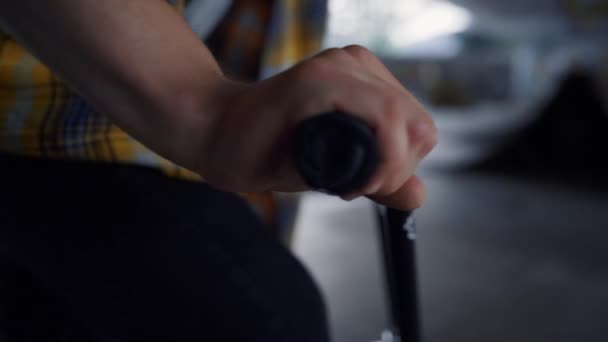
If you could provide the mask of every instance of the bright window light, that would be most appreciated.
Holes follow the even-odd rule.
[[[470,12],[463,8],[446,1],[436,0],[330,0],[330,9],[329,32],[326,42],[327,46],[339,46],[356,43],[391,54],[406,51],[409,46],[443,36],[464,31],[471,26],[472,18]]]

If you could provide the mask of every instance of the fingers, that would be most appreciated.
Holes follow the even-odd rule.
[[[369,198],[388,207],[401,210],[407,211],[419,208],[425,200],[426,194],[424,186],[421,180],[416,176],[412,176],[398,189],[394,192],[390,194],[382,196],[376,195],[369,196]]]
[[[406,104],[407,106],[405,115],[407,115],[410,123],[408,132],[412,138],[412,143],[421,142],[425,146],[419,150],[423,152],[421,158],[430,152],[436,143],[437,138],[434,123],[429,113],[425,111],[421,105],[401,83],[375,55],[370,51],[364,47],[357,45],[351,45],[342,49],[346,52],[366,68],[384,81],[391,85],[397,91],[401,92],[406,98]]]
[[[392,127],[406,127],[405,118],[398,109],[404,105],[402,97],[383,81],[363,68],[348,54],[340,49],[333,49],[324,52],[293,70],[294,75],[286,75],[285,89],[292,83],[298,83],[311,86],[301,87],[290,95],[295,97],[293,104],[285,113],[293,113],[298,112],[304,116],[288,117],[287,127],[296,127],[300,121],[308,117],[325,112],[337,110],[357,117],[366,122],[379,138],[379,147],[381,151],[391,150],[390,155],[400,154],[404,158],[387,158],[392,162],[390,166],[391,170],[397,170],[400,164],[407,164],[405,158],[408,147],[407,137],[402,134],[378,134],[378,132],[386,132],[391,128],[402,133],[403,129],[398,130]],[[277,181],[282,181],[273,184],[273,188],[284,188],[291,184],[301,183],[293,165],[284,162],[284,170],[280,170],[280,177],[272,177]],[[357,196],[364,195],[360,188]],[[387,120],[387,112],[392,113]],[[386,163],[382,163],[381,167],[386,167]]]
[[[297,77],[310,85],[315,96],[303,96],[309,99],[313,98],[326,103],[310,103],[302,112],[312,115],[319,113],[319,108],[341,111],[363,119],[375,133],[381,156],[381,162],[368,184],[345,197],[350,198],[365,195],[381,203],[400,209],[409,209],[419,206],[424,199],[424,189],[419,179],[413,175],[420,160],[429,153],[436,143],[437,132],[433,121],[430,116],[384,65],[381,61],[365,48],[358,46],[349,46],[342,49],[328,49],[300,65]]]
[[[368,185],[363,191],[363,193],[390,201],[403,201],[404,196],[403,191],[418,191],[422,188],[418,179],[409,177],[415,172],[416,165],[430,152],[437,142],[437,133],[436,128],[431,117],[377,57],[366,48],[356,45],[351,45],[342,49],[366,69],[388,84],[395,93],[399,95],[401,102],[396,99],[392,111],[385,111],[384,123],[388,125],[384,135],[382,131],[378,135],[381,146],[387,146],[383,151],[385,158],[385,165],[381,166]],[[405,124],[401,126],[398,121],[390,118],[395,115],[399,115],[405,118]],[[415,193],[411,195],[417,198],[419,194]],[[410,183],[415,185],[405,185]]]
[[[395,87],[407,92],[403,86],[377,57],[370,51],[364,47],[357,45],[350,45],[342,49],[346,52],[361,64],[366,66],[372,71],[379,77],[385,81],[389,83]]]

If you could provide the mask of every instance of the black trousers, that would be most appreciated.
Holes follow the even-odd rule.
[[[224,341],[320,342],[329,341],[323,302],[315,284],[303,267],[286,249],[266,233],[247,205],[235,195],[215,191],[202,184],[168,178],[157,171],[140,167],[95,164],[80,162],[38,160],[0,155],[0,333],[8,342],[27,341]]]

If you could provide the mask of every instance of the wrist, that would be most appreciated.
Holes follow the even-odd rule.
[[[171,142],[169,159],[186,168],[200,173],[200,160],[210,147],[210,141],[229,105],[232,99],[247,86],[243,83],[232,81],[222,75],[218,75],[203,86],[189,88],[176,96],[173,106],[169,105],[166,111],[172,117],[171,121],[176,122],[175,131],[171,134],[174,138]]]

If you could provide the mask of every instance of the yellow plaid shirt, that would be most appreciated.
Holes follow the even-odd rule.
[[[0,32],[0,152],[41,158],[72,159],[102,162],[136,164],[160,169],[168,175],[197,180],[197,175],[177,166],[148,149],[118,127],[103,113],[96,112],[85,100],[59,80],[47,67],[33,56],[21,45],[6,34]],[[208,40],[208,45],[226,72],[232,76],[250,80],[269,76],[288,67],[320,49],[326,19],[326,0],[234,0],[227,14]],[[171,1],[179,11],[184,9],[184,0]],[[249,194],[248,198],[258,198],[261,196]]]

